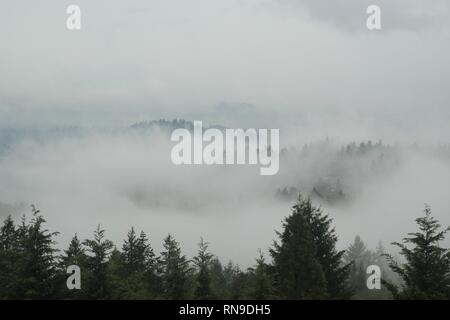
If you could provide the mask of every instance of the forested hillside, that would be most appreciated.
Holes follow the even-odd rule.
[[[450,251],[440,246],[447,230],[441,228],[437,220],[432,217],[430,208],[426,206],[424,214],[416,220],[417,227],[403,239],[382,239],[402,241],[393,243],[400,248],[399,257],[388,254],[380,243],[374,251],[367,249],[360,236],[356,236],[354,242],[345,250],[341,251],[336,248],[339,233],[334,228],[332,218],[312,203],[311,199],[299,196],[290,213],[285,219],[281,229],[276,234],[276,240],[266,254],[260,250],[253,267],[243,270],[231,261],[223,264],[209,249],[207,239],[200,238],[197,255],[191,258],[184,255],[177,240],[170,233],[163,241],[163,250],[156,255],[149,237],[143,230],[145,226],[130,230],[121,244],[115,244],[109,240],[106,231],[99,225],[95,230],[91,239],[82,240],[75,234],[67,249],[58,251],[56,241],[59,232],[48,230],[43,215],[33,205],[30,219],[24,217],[18,222],[7,216],[0,229],[0,299],[393,299],[450,299]],[[66,268],[72,265],[80,266],[81,273],[81,289],[69,290],[66,284],[67,277]],[[366,269],[370,265],[378,265],[381,270],[381,289],[368,290]]]

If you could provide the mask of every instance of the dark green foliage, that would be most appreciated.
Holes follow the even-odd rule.
[[[114,279],[114,298],[127,299],[142,299],[155,297],[156,286],[158,285],[158,278],[156,275],[156,258],[153,250],[145,233],[142,230],[138,238],[133,228],[127,233],[127,239],[123,242],[122,251],[114,250],[110,262],[110,269]]]
[[[276,297],[274,290],[273,283],[273,269],[270,265],[266,263],[264,256],[261,250],[259,252],[259,256],[256,260],[256,266],[253,268],[249,268],[248,273],[250,285],[248,291],[248,297],[252,299],[261,300],[272,299]]]
[[[85,263],[86,259],[85,250],[82,245],[81,241],[78,238],[77,234],[75,234],[71,241],[67,250],[64,250],[64,254],[62,257],[62,262],[66,265],[81,265]]]
[[[76,233],[71,240],[68,249],[66,249],[61,257],[60,262],[58,276],[58,282],[60,283],[59,290],[59,296],[63,296],[66,298],[74,298],[72,299],[87,298],[86,289],[83,284],[80,290],[68,290],[66,284],[66,280],[68,275],[66,271],[69,266],[74,265],[80,267],[81,273],[81,283],[87,283],[86,275],[84,271],[88,269],[86,267],[87,257],[85,253],[85,249],[82,244]]]
[[[27,226],[24,218],[18,230],[19,244],[18,248],[19,258],[17,263],[18,267],[14,272],[17,272],[16,283],[17,292],[20,297],[27,299],[46,299],[54,297],[55,289],[57,264],[55,254],[58,251],[53,247],[55,243],[53,239],[58,233],[56,232],[50,232],[44,228],[45,220],[39,213],[39,211],[32,205],[32,211],[33,217]]]
[[[247,284],[247,276],[241,269],[238,265],[234,265],[231,261],[225,266],[224,271],[225,282],[226,286],[225,289],[227,293],[227,298],[235,300],[242,299],[246,298],[245,291]]]
[[[11,216],[8,216],[3,223],[3,225],[0,229],[0,299],[15,298],[20,297],[20,292],[18,292],[17,284],[19,283],[17,268],[20,255],[18,251],[19,245],[18,233]]]
[[[224,274],[224,270],[222,265],[220,261],[217,257],[214,257],[211,261],[210,265],[210,269],[211,287],[212,295],[216,298],[223,298],[227,297],[227,282]]]
[[[196,268],[197,273],[196,277],[197,283],[197,287],[195,291],[195,298],[200,299],[209,299],[213,298],[211,287],[211,271],[210,273],[211,261],[214,256],[208,252],[208,243],[203,241],[203,238],[200,239],[199,246],[198,255],[193,258],[193,262]]]
[[[105,230],[98,225],[97,229],[94,232],[94,239],[88,239],[83,242],[83,245],[86,246],[87,252],[86,265],[88,276],[87,294],[88,298],[99,299],[106,299],[111,297],[111,293],[108,286],[109,281],[108,264],[108,260],[115,245],[109,240],[105,239]]]
[[[183,299],[188,297],[189,290],[188,289],[188,278],[191,272],[189,262],[185,256],[181,254],[181,250],[177,241],[169,234],[164,240],[163,246],[164,248],[161,253],[160,266],[160,270],[162,280],[163,292],[163,297],[169,299]]]
[[[138,272],[144,273],[144,272],[153,270],[155,267],[155,255],[151,247],[146,235],[142,230],[138,238],[133,228],[128,232],[127,238],[124,242],[122,249],[124,256],[125,269],[127,274]]]
[[[450,250],[446,248],[441,247],[440,243],[444,240],[445,234],[449,229],[442,230],[438,220],[432,217],[430,208],[427,205],[424,211],[426,215],[415,220],[419,228],[417,232],[408,234],[408,237],[403,238],[403,243],[394,242],[393,244],[400,248],[400,253],[407,262],[400,266],[392,257],[388,255],[390,267],[400,276],[403,281],[403,285],[398,286],[388,283],[388,287],[396,299],[450,299]],[[408,243],[413,247],[407,247]]]
[[[269,251],[273,261],[267,261],[261,251],[253,267],[243,270],[231,261],[223,266],[217,257],[208,251],[208,244],[201,239],[197,255],[190,261],[182,253],[179,243],[170,235],[165,238],[162,251],[158,257],[154,252],[146,235],[142,230],[138,235],[132,227],[119,250],[110,240],[105,239],[105,231],[99,225],[92,238],[81,242],[76,233],[61,255],[56,255],[54,238],[57,233],[46,230],[44,219],[33,206],[32,220],[22,219],[22,223],[17,226],[11,217],[7,217],[0,228],[0,299],[240,299],[348,299],[388,299],[394,297],[398,299],[450,299],[450,251],[439,246],[447,230],[440,231],[438,221],[431,217],[430,209],[426,208],[424,217],[417,219],[419,231],[411,234],[401,243],[394,243],[401,248],[400,254],[405,258],[406,263],[400,266],[393,257],[386,255],[384,247],[380,243],[374,252],[368,250],[358,235],[345,253],[336,249],[337,237],[330,218],[307,199],[299,198],[293,209],[292,214],[285,219],[282,231],[277,233],[279,239]],[[384,282],[381,290],[368,290],[366,284],[367,278],[366,269],[373,263],[381,268]],[[71,265],[79,266],[81,271],[81,290],[69,290],[66,285],[67,269]],[[352,297],[350,287],[355,291]]]
[[[350,264],[343,264],[343,256],[345,252],[336,250],[337,238],[335,230],[331,224],[333,220],[323,213],[321,209],[313,206],[310,199],[303,199],[300,195],[291,215],[285,221],[283,225],[284,231],[278,234],[281,240],[281,244],[275,243],[271,252],[273,259],[280,293],[286,295],[287,298],[308,299],[347,299],[353,294],[348,284],[348,280],[350,269]]]
[[[326,280],[327,299],[349,299],[352,295],[352,291],[348,284],[350,268],[350,264],[343,264],[344,250],[338,251],[336,247],[338,239],[334,227],[332,227],[332,220],[328,215],[324,214],[320,208],[313,206],[310,199],[304,199],[300,196],[297,203],[294,207],[294,211],[304,216],[310,228],[316,248],[317,259],[321,266]]]
[[[283,298],[294,299],[323,299],[327,297],[326,281],[324,272],[317,256],[317,249],[312,232],[311,227],[301,209],[302,203],[297,203],[293,208],[292,214],[286,218],[283,224],[283,232],[276,232],[280,239],[280,243],[275,242],[270,252],[273,259],[278,294]]]
[[[44,228],[45,220],[40,214],[39,210],[32,206],[32,219],[28,224],[23,216],[21,226],[16,227],[11,217],[8,217],[0,230],[0,298],[43,299],[55,298],[57,291],[57,263],[55,244],[53,238],[59,233],[55,232],[50,232]]]

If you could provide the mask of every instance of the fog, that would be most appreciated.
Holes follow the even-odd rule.
[[[57,241],[64,247],[76,231],[81,238],[88,238],[99,223],[107,230],[107,235],[119,245],[131,226],[147,231],[156,249],[160,249],[162,239],[170,232],[181,242],[187,254],[194,255],[200,235],[208,240],[212,250],[224,260],[230,259],[245,266],[251,265],[259,247],[265,251],[275,238],[274,230],[280,228],[282,219],[289,214],[296,194],[281,199],[277,189],[294,187],[306,196],[314,196],[311,192],[315,187],[323,194],[330,193],[323,199],[312,199],[334,218],[342,249],[359,233],[371,247],[381,240],[387,245],[414,229],[414,219],[420,215],[425,203],[430,204],[435,215],[445,224],[450,224],[448,191],[450,187],[450,153],[448,148],[393,147],[381,146],[363,155],[343,155],[338,144],[331,141],[320,141],[304,146],[282,149],[280,171],[276,176],[260,176],[258,165],[175,166],[170,159],[171,143],[167,134],[153,130],[143,131],[125,129],[116,131],[88,131],[80,135],[51,138],[44,142],[31,138],[26,138],[15,144],[0,161],[0,202],[11,206],[18,203],[35,204],[47,218],[50,228],[62,232]],[[338,179],[345,196],[333,202],[333,191],[327,191]],[[16,219],[31,210],[23,207],[14,214]],[[2,216],[15,211],[2,209]]]
[[[188,1],[76,1],[82,11],[82,30],[68,31],[65,25],[67,6],[73,2],[46,0],[31,4],[22,0],[2,4],[0,15],[1,60],[0,93],[1,126],[55,125],[124,126],[138,121],[165,118],[201,119],[233,126],[258,126],[271,127],[307,125],[302,134],[313,127],[323,135],[340,135],[341,129],[331,124],[352,124],[353,132],[366,138],[417,139],[436,140],[449,133],[445,120],[449,115],[450,45],[449,6],[447,1],[421,1],[381,1],[383,23],[381,32],[370,32],[365,25],[367,14],[359,1],[341,1],[331,4],[325,1],[245,0],[215,1],[200,0]],[[420,28],[410,21],[423,20]],[[352,22],[351,31],[341,25]],[[220,105],[232,106],[224,113]],[[254,108],[242,110],[241,105],[250,105]]]
[[[386,246],[414,229],[414,221],[427,202],[444,226],[450,224],[450,164],[448,148],[450,105],[450,4],[444,0],[378,1],[382,11],[382,30],[373,32],[366,29],[366,1],[254,0],[194,0],[68,1],[44,0],[37,2],[19,0],[0,3],[0,217],[10,213],[18,219],[33,203],[43,211],[51,229],[59,230],[58,243],[63,248],[76,231],[82,239],[88,237],[100,222],[107,230],[107,235],[118,245],[132,225],[147,232],[156,250],[160,249],[162,239],[169,231],[179,240],[188,256],[194,254],[200,235],[211,243],[211,250],[224,260],[230,259],[246,266],[252,264],[258,248],[267,249],[293,203],[292,194],[282,195],[285,187],[311,196],[314,188],[340,186],[345,194],[344,201],[314,199],[334,218],[342,249],[358,234],[372,247],[381,239]],[[269,177],[259,176],[259,166],[174,166],[170,159],[171,144],[166,132],[132,130],[131,124],[160,118],[196,120],[232,128],[280,128],[282,152],[279,174]],[[352,156],[339,153],[349,142],[383,141],[382,147]],[[82,30],[66,30],[67,5],[77,3],[82,11]]]

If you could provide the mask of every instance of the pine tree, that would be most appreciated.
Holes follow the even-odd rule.
[[[389,282],[398,283],[399,281],[397,274],[395,274],[389,266],[389,262],[387,258],[387,253],[381,241],[379,241],[375,250],[375,251],[372,255],[371,259],[371,263],[380,267],[381,271],[381,278]],[[380,290],[371,290],[371,294],[370,297],[376,299],[384,299],[382,300],[392,299],[392,295],[384,283],[382,281]]]
[[[87,256],[86,256],[84,248],[76,233],[71,240],[67,249],[63,253],[60,260],[59,269],[59,275],[60,291],[58,294],[62,297],[70,299],[81,299],[86,297],[85,288],[83,284],[80,289],[72,290],[68,290],[66,283],[68,275],[66,271],[69,266],[74,265],[78,266],[80,268],[81,276],[81,283],[84,284],[88,281],[85,274]]]
[[[224,299],[228,297],[227,291],[226,280],[224,274],[224,272],[223,267],[220,261],[217,257],[214,257],[211,261],[210,265],[211,287],[212,293],[214,298],[220,298]]]
[[[114,244],[109,240],[105,239],[105,230],[98,225],[97,229],[94,232],[94,240],[87,239],[82,244],[87,247],[87,252],[88,254],[86,264],[89,273],[87,294],[89,298],[100,299],[106,299],[110,297],[110,293],[108,290],[109,275],[107,266],[109,258],[114,247]]]
[[[40,214],[39,210],[32,206],[32,211],[33,217],[28,225],[23,218],[22,225],[19,229],[19,253],[20,257],[17,266],[18,277],[17,278],[20,297],[26,299],[48,299],[54,296],[56,288],[57,264],[55,254],[58,250],[54,248],[55,242],[53,239],[59,232],[51,232],[43,227],[46,221]]]
[[[10,215],[4,220],[3,225],[0,229],[0,250],[7,251],[13,250],[13,249],[17,248],[18,241],[17,236],[16,228],[11,216]]]
[[[3,225],[0,229],[0,299],[18,298],[16,285],[17,283],[17,273],[16,266],[19,258],[18,249],[19,248],[18,235],[16,228],[11,216],[9,216],[4,220]]]
[[[155,264],[155,255],[150,245],[146,235],[142,230],[138,238],[135,232],[133,227],[127,234],[127,238],[123,243],[122,250],[124,254],[126,269],[128,274],[136,272],[144,272],[148,270],[153,268]]]
[[[82,244],[78,237],[76,233],[75,234],[71,240],[71,241],[67,250],[64,250],[64,254],[62,257],[63,264],[66,266],[72,265],[76,265],[80,266],[84,263],[86,259],[85,250],[82,245]]]
[[[185,299],[188,295],[188,279],[190,271],[189,262],[185,256],[181,254],[181,250],[177,241],[169,234],[164,240],[163,246],[164,250],[161,252],[160,269],[162,278],[163,292],[164,297],[168,299]]]
[[[249,296],[250,297],[257,300],[261,300],[270,299],[274,297],[273,283],[273,279],[271,267],[266,263],[265,258],[261,250],[259,252],[259,256],[256,260],[256,267],[248,271],[252,276],[252,285],[250,289]]]
[[[366,246],[359,235],[357,235],[354,240],[355,241],[351,244],[350,244],[344,257],[347,262],[358,261],[358,262],[363,261],[367,261],[367,263],[370,258],[370,253],[367,249]]]
[[[366,284],[366,271],[367,267],[371,264],[371,252],[367,250],[366,246],[358,234],[355,238],[353,243],[349,245],[349,246],[344,257],[344,262],[350,264],[350,269],[349,282],[354,291],[353,299],[368,299],[370,295],[369,291]]]
[[[230,260],[225,267],[223,271],[226,287],[226,295],[227,299],[237,300],[245,298],[245,293],[248,282],[247,276],[241,269],[238,265],[234,265]]]
[[[327,297],[327,292],[325,275],[317,257],[317,249],[312,232],[311,227],[306,218],[302,213],[299,205],[296,205],[291,215],[287,217],[283,223],[283,232],[276,232],[280,239],[280,243],[274,242],[273,247],[270,251],[273,261],[278,292],[281,298],[294,299],[321,299]]]
[[[136,299],[151,298],[155,296],[154,292],[157,285],[157,278],[155,274],[156,262],[156,257],[145,233],[142,230],[138,238],[134,228],[131,228],[127,235],[127,238],[124,242],[122,248],[123,253],[116,252],[111,259],[112,265],[112,272],[115,277],[115,288],[117,297],[126,298],[131,298]]]
[[[125,261],[125,254],[114,247],[111,253],[107,265],[106,263],[107,270],[106,272],[108,276],[107,281],[108,286],[107,289],[109,298],[116,299],[142,299],[142,289],[144,285],[141,277],[137,280],[136,273],[129,274]]]
[[[424,211],[425,215],[415,220],[419,228],[418,232],[408,234],[408,237],[403,238],[403,243],[394,242],[393,245],[400,247],[400,253],[406,260],[406,264],[400,265],[389,254],[387,257],[391,268],[400,276],[404,283],[399,287],[387,282],[388,288],[396,299],[450,299],[450,250],[442,247],[438,244],[445,238],[445,235],[449,228],[442,230],[438,220],[431,216],[431,210],[427,205]],[[411,244],[411,249],[406,245]]]
[[[208,252],[208,243],[201,238],[199,244],[199,248],[197,256],[193,260],[197,272],[196,279],[197,283],[197,287],[195,293],[195,297],[198,299],[208,299],[212,298],[211,285],[211,280],[210,269],[211,261],[214,256]]]
[[[297,203],[293,206],[294,211],[304,216],[310,228],[317,251],[316,254],[325,276],[328,299],[349,299],[352,295],[352,291],[348,284],[348,280],[350,271],[350,264],[343,264],[343,257],[346,250],[338,251],[336,247],[338,239],[335,229],[332,225],[333,220],[326,214],[324,214],[320,208],[313,206],[310,199],[303,199],[300,194]]]

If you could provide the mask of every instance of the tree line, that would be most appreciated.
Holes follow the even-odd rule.
[[[105,230],[98,226],[91,239],[80,240],[75,233],[67,249],[61,251],[56,248],[55,237],[59,234],[46,229],[44,216],[32,205],[32,217],[28,222],[24,215],[19,225],[8,215],[0,229],[0,299],[262,299],[450,299],[450,250],[440,245],[448,229],[442,229],[437,220],[432,217],[430,208],[426,207],[423,216],[416,219],[418,230],[409,234],[400,242],[395,242],[402,260],[386,253],[381,243],[372,253],[358,235],[347,250],[337,250],[338,237],[332,219],[310,200],[300,195],[292,209],[291,214],[285,218],[275,241],[269,250],[270,259],[266,259],[261,250],[253,266],[245,270],[230,262],[224,265],[210,252],[206,241],[200,240],[197,254],[190,260],[182,252],[179,244],[170,233],[163,241],[163,248],[159,255],[155,253],[146,234],[131,228],[120,248],[106,238]],[[381,290],[370,290],[367,286],[367,267],[374,264],[382,270]],[[81,289],[69,290],[66,284],[67,276],[66,270],[69,265],[78,265],[81,271]]]

